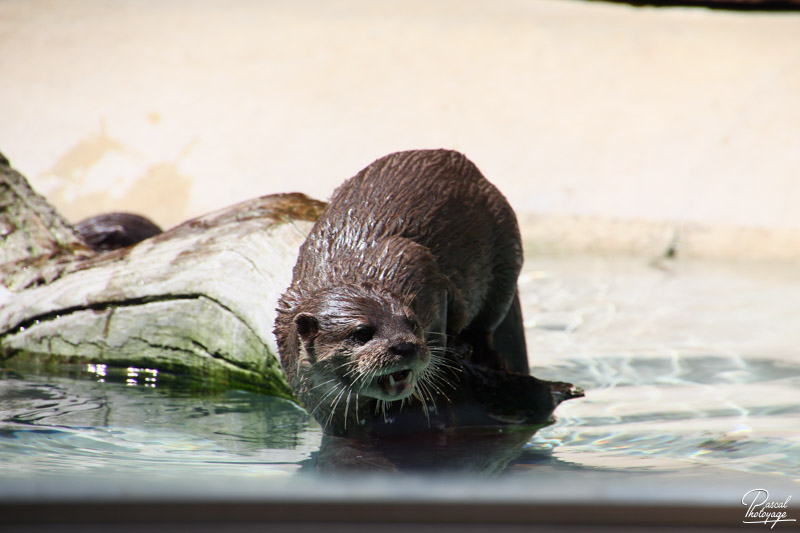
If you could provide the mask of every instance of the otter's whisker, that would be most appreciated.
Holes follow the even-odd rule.
[[[448,388],[453,389],[457,388],[457,384],[451,381],[449,377],[440,372],[431,372],[425,376],[425,381],[435,387],[436,390],[441,392],[439,387],[443,388],[447,387]]]
[[[459,352],[452,348],[452,343],[447,343],[442,345],[437,342],[427,341],[426,344],[431,351],[435,351],[441,353],[450,353],[458,357]],[[451,340],[455,341],[455,338],[448,335],[446,340]]]
[[[364,381],[367,383],[373,383],[381,369],[381,367],[376,361],[370,368],[369,373],[368,371],[367,379]]]
[[[347,393],[347,398],[345,403],[344,424],[344,428],[346,431],[347,427],[347,422],[350,403],[352,393],[350,392]]]
[[[422,394],[419,394],[415,388],[415,394],[416,398],[420,401],[428,425],[430,428],[430,416],[429,411],[425,397],[425,393],[429,395],[423,381],[421,380],[417,385],[418,388],[422,390]],[[435,406],[435,402],[433,402],[433,398],[431,398],[434,408],[434,412],[436,412]]]
[[[334,399],[331,403],[330,409],[330,413],[325,424],[325,428],[332,421],[333,417],[336,412],[336,409],[344,393],[347,392],[347,388],[343,387],[339,393]],[[349,392],[348,395],[349,398]],[[345,421],[346,424],[346,418]]]
[[[318,384],[307,390],[310,392],[315,390],[318,388],[331,383],[337,381],[337,378],[333,378],[331,379],[326,381]]]
[[[344,386],[343,385],[339,393],[335,396],[333,400],[331,400],[330,405],[331,410],[335,410],[335,408],[338,403],[343,395],[347,390],[348,389]]]
[[[384,400],[380,400],[379,402],[381,410],[382,416],[384,422],[388,422],[388,418],[386,412],[386,408],[387,402]]]
[[[317,410],[328,397],[335,392],[336,392],[340,385],[337,384],[329,390],[319,401],[316,405],[309,413],[312,417]]]
[[[440,388],[447,385],[455,390],[456,386],[434,371],[424,373],[420,380],[420,385],[424,386],[424,390],[426,390],[433,401],[433,396],[428,387],[429,387],[435,391],[449,402],[451,401],[447,394]]]
[[[332,394],[336,392],[337,390],[341,385],[337,383],[335,383],[322,397],[315,407],[311,412],[312,414],[320,404]],[[335,379],[331,381],[337,381]]]
[[[447,359],[436,356],[431,356],[431,363],[428,367],[438,372],[445,370],[451,371],[455,373],[461,373],[463,369],[461,366]]]
[[[462,367],[454,365],[448,360],[432,358],[431,363],[426,371],[430,376],[434,376],[442,380],[447,381],[446,375],[451,374],[456,378],[455,374],[460,373],[463,371]]]
[[[458,378],[454,373],[453,369],[447,368],[433,368],[428,372],[426,372],[425,377],[428,379],[432,379],[438,382],[442,382],[444,384],[450,384],[450,378]]]
[[[351,367],[343,374],[344,378],[354,374],[359,374],[359,369],[358,365],[356,361],[348,361],[337,367],[340,369],[346,367]]]
[[[427,401],[430,400],[432,408],[433,408],[434,412],[437,412],[437,406],[436,399],[434,395],[428,387],[428,384],[422,384],[424,392],[425,402],[427,408]]]
[[[373,362],[361,374],[355,381],[354,386],[360,379],[362,382],[358,390],[361,391],[366,386],[372,382],[376,373],[379,369],[377,364]]]

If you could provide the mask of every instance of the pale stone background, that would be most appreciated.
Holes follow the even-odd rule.
[[[136,210],[167,226],[259,194],[297,190],[325,199],[336,185],[382,154],[407,148],[448,147],[464,151],[507,195],[523,220],[527,237],[590,247],[606,240],[624,241],[624,247],[662,249],[676,235],[693,231],[695,248],[773,255],[800,255],[800,13],[729,12],[687,8],[657,9],[572,0],[304,1],[203,1],[0,0],[0,150],[71,220],[111,210]]]

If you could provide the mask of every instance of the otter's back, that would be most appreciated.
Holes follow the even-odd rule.
[[[355,282],[370,269],[365,263],[369,250],[391,236],[406,239],[428,248],[435,258],[440,270],[458,291],[467,308],[469,322],[479,314],[490,292],[507,292],[510,284],[512,294],[498,303],[501,307],[510,305],[522,261],[519,231],[515,215],[503,195],[485,179],[475,165],[460,153],[447,150],[422,150],[394,153],[379,159],[340,186],[333,194],[330,204],[315,225],[299,256],[316,258],[296,267],[294,276],[312,276],[324,278],[345,277]]]

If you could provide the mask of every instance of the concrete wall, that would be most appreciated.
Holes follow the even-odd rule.
[[[307,1],[45,1],[5,0],[0,3],[0,150],[72,221],[110,209],[143,212],[165,227],[253,196],[295,189],[325,199],[336,185],[382,154],[407,148],[448,147],[462,150],[505,192],[537,239],[545,229],[553,242],[581,244],[590,228],[602,229],[590,242],[619,239],[636,249],[638,232],[656,232],[654,250],[688,227],[712,228],[731,250],[742,247],[739,227],[757,235],[744,253],[769,254],[800,248],[800,33],[800,13],[729,12],[682,8],[656,9],[571,0]],[[765,234],[775,242],[769,250],[757,249]]]

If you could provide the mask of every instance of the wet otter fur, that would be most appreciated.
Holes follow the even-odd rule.
[[[111,251],[133,245],[146,239],[162,233],[162,229],[145,217],[130,213],[113,212],[88,218],[76,223],[75,229],[87,245],[93,250],[99,252]]]
[[[522,246],[516,216],[505,198],[463,154],[448,150],[421,150],[394,153],[379,159],[340,186],[301,246],[291,285],[279,300],[275,330],[282,365],[298,399],[331,434],[347,434],[377,418],[383,423],[404,404],[419,403],[426,415],[460,383],[460,366],[454,352],[470,355],[472,363],[499,370],[510,369],[527,375],[528,367],[516,283],[522,264]],[[503,349],[497,351],[494,337],[503,332]]]

